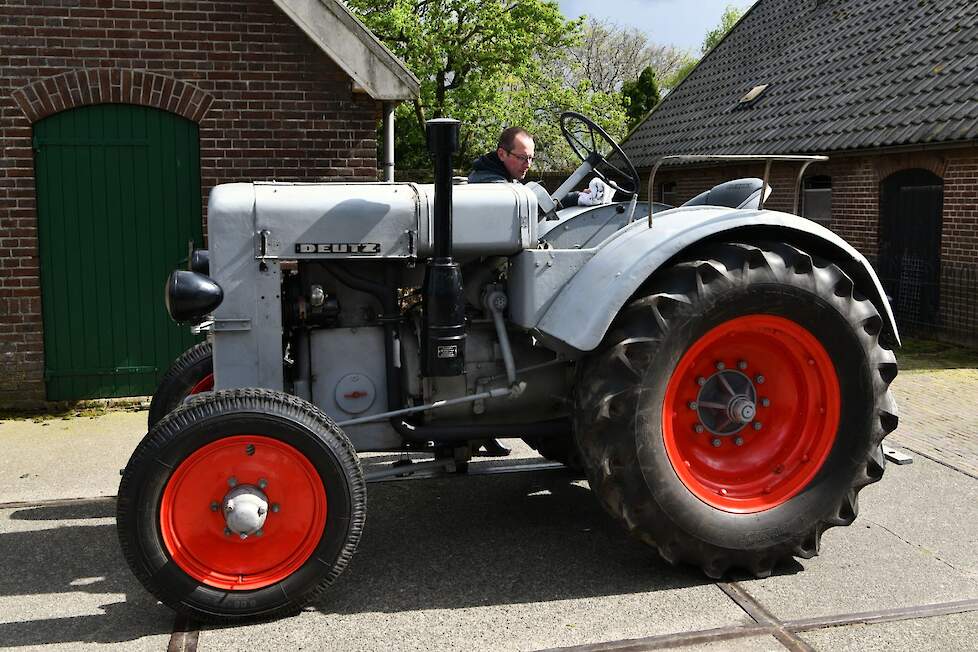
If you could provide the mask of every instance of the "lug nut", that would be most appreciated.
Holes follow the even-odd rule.
[[[230,528],[225,527],[224,532],[225,536],[230,536],[232,533],[230,529]]]
[[[234,476],[230,476],[232,477],[229,477],[227,482],[230,487],[234,487],[238,484],[237,480]]]
[[[726,369],[726,367],[725,363],[721,362],[717,362],[715,366],[717,370],[722,371],[722,370]]]
[[[756,376],[755,381],[758,384],[762,384],[765,382],[765,378],[763,375],[760,375]]]
[[[690,401],[688,404],[689,409],[693,410],[697,410],[698,405],[696,401]]]
[[[754,422],[753,426],[754,430],[758,431],[762,429],[762,427],[763,427],[761,422]]]
[[[263,536],[263,531],[262,529],[258,529],[255,533],[255,536],[259,537]]]
[[[268,483],[266,479],[262,478],[258,480],[258,485],[260,489],[264,489],[267,487]]]
[[[762,398],[761,403],[762,407],[769,407],[771,402],[769,398]]]
[[[738,436],[734,440],[735,445],[738,446],[742,446],[744,442],[743,438]]]
[[[696,424],[694,427],[694,431],[697,433],[702,433],[704,430],[704,426],[700,424]]]
[[[711,443],[713,447],[719,447],[722,445],[722,441],[718,438],[714,438]]]
[[[748,365],[749,364],[745,361],[741,360],[737,364],[738,369],[743,370],[747,369]]]
[[[219,507],[219,505],[216,501],[212,501],[210,504],[210,509],[213,513],[214,512],[218,511]]]
[[[704,377],[698,377],[696,383],[700,386],[701,386],[705,385],[707,381]]]
[[[255,451],[255,446],[252,444],[248,444],[245,449],[246,455],[250,456],[254,455]]]
[[[247,539],[248,535],[247,534],[242,532],[242,533],[239,534],[240,539],[243,540]]]
[[[278,504],[273,504],[271,507],[271,511],[275,513],[279,512],[280,510],[280,505]]]

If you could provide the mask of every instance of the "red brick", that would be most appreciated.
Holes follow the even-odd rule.
[[[267,178],[303,180],[349,178],[374,181],[373,156],[380,105],[364,96],[352,96],[349,79],[281,13],[264,0],[229,0],[225,3],[178,3],[173,11],[170,3],[120,0],[93,0],[74,7],[48,3],[17,4],[17,8],[0,7],[0,42],[4,43],[0,64],[0,136],[6,149],[0,171],[0,291],[0,342],[14,336],[19,343],[14,364],[18,370],[29,369],[23,382],[0,377],[0,406],[8,404],[7,396],[43,400],[43,369],[34,363],[43,356],[33,168],[30,123],[67,108],[110,101],[133,101],[146,105],[185,111],[185,117],[200,124],[202,206],[211,187],[222,181]],[[331,140],[337,143],[329,157],[320,153]],[[4,316],[16,314],[18,328]]]

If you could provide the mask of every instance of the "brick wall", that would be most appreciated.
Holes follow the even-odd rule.
[[[269,0],[224,0],[209,2],[164,0],[4,0],[0,9],[0,264],[0,406],[31,404],[43,400],[43,343],[31,125],[49,115],[78,106],[111,102],[147,105],[176,113],[199,123],[203,198],[217,183],[257,179],[305,180],[322,179],[376,180],[376,131],[382,107],[367,96],[353,92],[351,79],[325,55]]]

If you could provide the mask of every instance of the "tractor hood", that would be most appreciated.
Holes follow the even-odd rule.
[[[255,255],[290,259],[383,258],[425,258],[432,254],[434,186],[405,183],[256,183],[221,185],[211,193],[209,210],[213,263],[219,267],[223,257],[219,250],[224,242],[241,241],[242,211],[251,212],[250,237],[254,239]],[[535,244],[537,205],[533,192],[519,184],[458,184],[453,189],[453,255],[459,258],[513,254]]]

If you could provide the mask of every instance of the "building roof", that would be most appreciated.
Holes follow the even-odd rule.
[[[793,153],[824,153],[978,139],[978,13],[972,0],[759,0],[725,37],[628,137],[622,147],[637,166],[649,167],[660,154],[698,153],[778,154]],[[768,85],[753,101],[740,102],[752,89]]]
[[[317,46],[349,75],[358,86],[376,100],[413,100],[419,95],[420,85],[418,80],[399,59],[378,40],[375,35],[356,18],[343,3],[336,0],[274,0],[275,4],[310,37]]]

